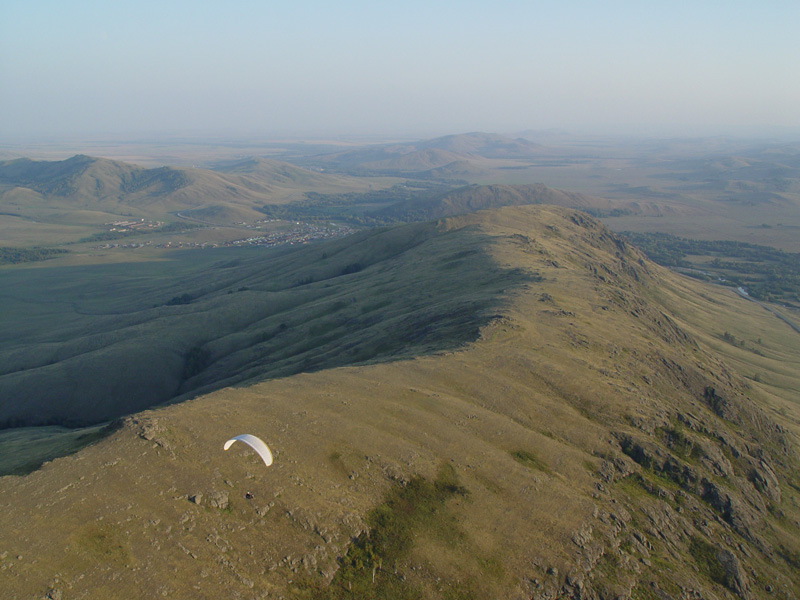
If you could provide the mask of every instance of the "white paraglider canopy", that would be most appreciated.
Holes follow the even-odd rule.
[[[273,460],[271,452],[267,445],[259,438],[250,434],[242,434],[229,439],[224,445],[224,450],[228,450],[237,440],[245,443],[255,450],[263,460],[266,466],[270,466],[272,464]]]

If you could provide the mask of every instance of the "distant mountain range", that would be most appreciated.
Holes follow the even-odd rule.
[[[522,138],[513,139],[497,134],[475,132],[442,137],[410,143],[377,145],[316,156],[303,159],[300,164],[314,165],[345,171],[417,173],[448,168],[453,175],[476,172],[482,169],[481,163],[489,159],[530,159],[560,153]]]
[[[751,227],[763,205],[780,212],[770,213],[775,222],[789,222],[800,209],[800,149],[795,145],[734,146],[737,153],[723,153],[721,142],[709,146],[716,151],[699,156],[686,150],[688,140],[625,146],[625,156],[610,160],[608,147],[544,146],[523,138],[475,132],[410,142],[366,145],[357,147],[312,146],[314,153],[286,152],[286,161],[246,156],[213,163],[207,169],[163,167],[147,168],[112,160],[81,155],[60,161],[36,161],[24,158],[0,162],[0,209],[7,227],[20,229],[36,225],[42,232],[25,240],[47,240],[54,226],[68,225],[81,230],[55,238],[60,242],[84,238],[88,229],[124,216],[170,222],[181,217],[208,224],[251,222],[269,216],[296,219],[344,219],[363,226],[435,218],[502,206],[549,203],[585,210],[602,217],[643,216],[696,219],[698,215],[737,210],[736,219]],[[556,181],[568,189],[595,190],[584,195],[550,190],[534,181]],[[667,226],[664,220],[647,222],[654,227]]]
[[[0,162],[0,212],[37,219],[56,219],[87,212],[113,216],[121,215],[164,220],[177,214],[201,222],[221,224],[264,218],[264,207],[272,205],[291,206],[296,202],[308,207],[307,197],[315,192],[329,195],[348,193],[347,203],[335,202],[339,212],[325,213],[329,218],[347,219],[349,214],[364,214],[381,222],[427,220],[498,207],[531,204],[553,204],[567,207],[604,210],[612,207],[612,203],[600,198],[550,189],[543,185],[515,185],[463,186],[432,194],[422,188],[416,192],[384,190],[376,202],[370,176],[359,178],[300,167],[286,162],[253,157],[214,164],[213,170],[164,167],[148,169],[122,162],[80,155],[61,161],[35,161],[26,158]],[[468,174],[473,175],[487,169],[480,161],[489,156],[534,155],[541,147],[524,140],[513,140],[490,134],[465,134],[411,144],[362,149],[325,157],[337,164],[351,164],[374,175],[380,172],[452,181]],[[285,218],[302,219],[310,215],[289,209]]]
[[[277,201],[286,201],[287,196],[298,195],[300,189],[308,191],[317,189],[350,191],[366,188],[367,184],[353,179],[311,171],[284,162],[262,159],[249,159],[221,166],[218,171],[167,167],[148,169],[118,161],[80,155],[61,161],[36,161],[25,158],[0,162],[0,210],[25,213],[26,204],[47,205],[55,210],[92,210],[106,213],[148,217],[160,217],[180,211],[216,222],[229,222],[259,217],[254,207]]]

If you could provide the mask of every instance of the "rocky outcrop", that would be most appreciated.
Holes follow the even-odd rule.
[[[729,550],[725,549],[720,549],[716,555],[717,560],[724,570],[724,585],[744,600],[750,600],[751,596],[749,589],[750,588],[748,579],[737,556]]]

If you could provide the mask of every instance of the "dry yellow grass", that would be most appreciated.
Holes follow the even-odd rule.
[[[508,291],[508,306],[465,350],[377,365],[332,369],[216,392],[190,401],[133,416],[112,436],[72,456],[58,459],[29,476],[0,478],[0,586],[9,598],[64,597],[310,598],[333,577],[350,541],[364,529],[367,515],[391,489],[417,476],[433,479],[443,464],[451,465],[469,496],[447,502],[446,513],[462,534],[448,541],[430,530],[418,530],[411,552],[378,576],[402,577],[404,588],[429,598],[654,598],[656,589],[676,599],[694,590],[706,597],[775,597],[792,597],[800,582],[791,562],[798,551],[798,489],[789,485],[796,454],[796,427],[782,434],[764,413],[796,409],[795,376],[780,365],[800,344],[773,324],[771,315],[724,291],[683,279],[645,261],[596,222],[570,210],[526,206],[441,221],[439,231],[478,228],[499,267],[521,269],[542,279]],[[701,498],[625,448],[628,437],[648,456],[668,456],[718,487],[741,509],[729,518],[715,508],[712,492]],[[769,387],[747,382],[750,355],[728,352],[715,336],[739,323],[743,337],[760,330],[765,351],[757,366],[783,383]],[[739,567],[717,582],[689,552],[693,535],[736,555]],[[738,471],[759,456],[780,478],[781,500],[770,499]],[[275,464],[267,470],[244,446],[221,451],[226,438],[246,431],[262,437],[275,451]],[[695,459],[670,445],[662,433],[678,430],[705,454]],[[715,414],[708,399],[722,398]],[[738,519],[752,519],[751,532]]]

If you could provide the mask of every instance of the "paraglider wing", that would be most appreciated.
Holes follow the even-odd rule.
[[[267,467],[273,463],[272,455],[267,445],[259,438],[250,434],[242,434],[229,439],[224,445],[224,450],[228,450],[237,440],[245,443],[255,450],[263,460]]]

